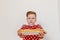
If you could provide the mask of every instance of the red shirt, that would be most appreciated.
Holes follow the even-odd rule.
[[[40,37],[39,37],[35,35],[28,35],[25,37],[23,37],[23,40],[40,40]],[[31,26],[27,25],[23,25],[21,29],[34,29],[38,28],[42,29],[41,25],[38,24],[38,25]]]

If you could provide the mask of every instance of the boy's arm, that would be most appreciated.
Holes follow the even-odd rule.
[[[23,25],[17,32],[18,35],[21,39],[24,35],[21,33],[20,32],[21,29],[25,29],[25,25]]]
[[[22,33],[20,33],[20,28],[17,32],[18,35],[21,39],[22,37]]]
[[[37,35],[42,39],[43,39],[46,33],[45,30],[40,26],[42,25],[38,25],[38,28],[42,29],[40,33]]]
[[[46,32],[41,25],[37,24],[39,25],[37,25],[39,29],[40,28],[43,33],[46,34]]]

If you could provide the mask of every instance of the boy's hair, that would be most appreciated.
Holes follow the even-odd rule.
[[[36,18],[36,12],[32,11],[28,11],[26,15],[27,18],[29,14],[34,14]]]

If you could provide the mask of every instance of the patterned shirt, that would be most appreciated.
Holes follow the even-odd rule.
[[[23,37],[23,40],[40,40],[40,37],[37,35],[25,35],[27,36]],[[41,27],[42,26],[38,24],[33,26],[27,25],[23,25],[21,29],[36,29],[37,28],[44,29]]]

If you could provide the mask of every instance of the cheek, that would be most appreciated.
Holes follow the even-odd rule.
[[[28,20],[27,18],[27,22],[30,22],[29,18]]]
[[[37,20],[32,20],[35,22]]]

